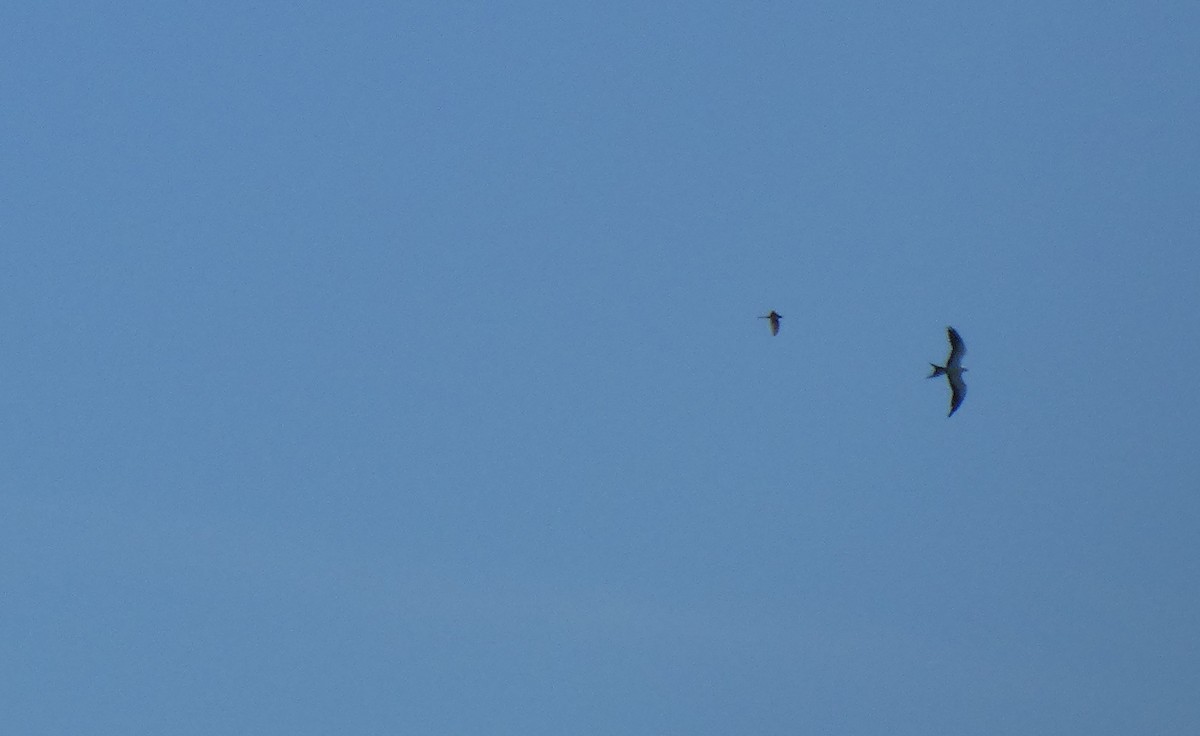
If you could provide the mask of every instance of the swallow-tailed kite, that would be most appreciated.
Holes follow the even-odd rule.
[[[778,334],[780,327],[780,321],[782,316],[773,310],[768,315],[764,315],[759,317],[760,318],[769,320],[770,329],[773,336]]]
[[[951,349],[945,366],[939,366],[931,363],[933,370],[928,378],[946,375],[952,392],[949,417],[957,410],[965,397],[967,391],[967,387],[963,380],[962,375],[968,369],[961,367],[961,361],[966,352],[965,343],[953,327],[948,327],[947,331]]]

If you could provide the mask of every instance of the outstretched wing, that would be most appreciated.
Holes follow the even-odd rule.
[[[947,368],[952,367],[957,367],[960,363],[962,358],[966,352],[965,343],[957,332],[953,327],[948,327],[947,330],[949,340],[951,347],[951,351],[947,361]]]
[[[946,372],[952,392],[950,411],[948,416],[952,416],[959,407],[964,399],[967,392],[967,387],[962,378],[961,371]]]

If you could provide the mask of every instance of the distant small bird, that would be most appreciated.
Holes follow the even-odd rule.
[[[782,316],[773,310],[767,315],[760,316],[761,319],[768,319],[769,321],[771,332],[773,336],[778,334],[780,327],[780,321]]]
[[[969,369],[961,367],[961,361],[966,352],[965,343],[953,327],[948,327],[947,331],[951,349],[945,366],[939,366],[931,363],[933,370],[927,378],[931,378],[946,374],[952,392],[949,417],[958,409],[966,395],[967,387],[962,378],[962,373]]]

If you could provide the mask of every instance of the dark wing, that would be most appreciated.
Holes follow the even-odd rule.
[[[951,347],[951,351],[947,361],[947,367],[958,366],[962,358],[966,352],[965,343],[957,332],[953,327],[948,327],[947,332]]]
[[[960,371],[946,373],[948,378],[952,392],[950,412],[947,416],[952,416],[954,412],[958,409],[965,397],[967,392],[967,387],[963,379]]]

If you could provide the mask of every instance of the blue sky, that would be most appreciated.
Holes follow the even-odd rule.
[[[1194,3],[591,3],[213,3],[10,3],[0,14],[0,86],[4,91],[0,313],[3,493],[0,498],[0,728],[21,734],[863,734],[1196,733],[1200,728],[1200,434],[1197,430],[1200,305],[1200,11]],[[947,324],[965,336],[970,396],[950,420],[946,382],[923,379],[945,356]],[[773,308],[785,316],[777,338],[757,316]]]

